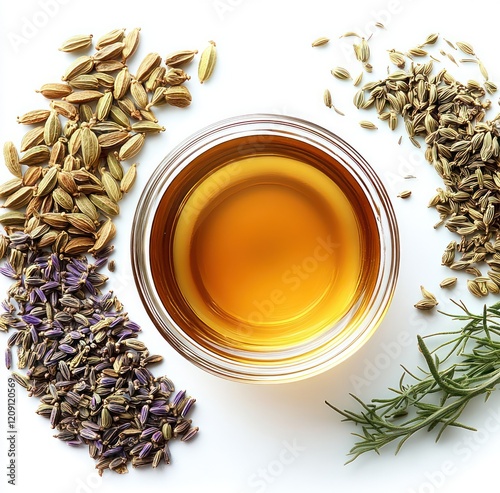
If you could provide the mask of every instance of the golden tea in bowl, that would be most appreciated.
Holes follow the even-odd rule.
[[[158,329],[175,348],[204,369],[232,379],[258,382],[295,380],[323,371],[342,360],[366,339],[378,324],[392,297],[398,267],[397,228],[390,204],[378,179],[361,157],[335,136],[307,122],[273,115],[254,115],[224,121],[200,132],[169,155],[152,177],[139,203],[133,230],[133,263],[136,280],[145,306]]]

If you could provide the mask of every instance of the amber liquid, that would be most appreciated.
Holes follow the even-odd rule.
[[[283,351],[304,344],[333,327],[348,314],[358,302],[362,293],[374,288],[380,255],[377,225],[370,204],[348,172],[330,157],[314,147],[291,139],[262,136],[257,142],[241,139],[220,145],[197,158],[180,173],[162,200],[154,221],[150,253],[154,281],[161,299],[178,325],[196,341],[220,353],[243,359],[245,353]]]

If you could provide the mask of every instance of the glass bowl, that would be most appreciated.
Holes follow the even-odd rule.
[[[131,250],[134,278],[143,304],[155,326],[172,347],[194,364],[211,373],[231,380],[255,383],[290,382],[316,375],[337,365],[358,350],[372,335],[382,320],[392,300],[399,270],[399,240],[397,223],[391,203],[382,183],[372,168],[355,149],[335,134],[313,123],[296,118],[269,114],[255,114],[233,117],[213,124],[197,132],[170,152],[152,174],[139,200],[132,227]]]

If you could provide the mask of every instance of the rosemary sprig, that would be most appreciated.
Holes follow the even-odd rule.
[[[419,376],[405,368],[398,387],[388,389],[395,395],[382,399],[372,399],[370,403],[365,403],[354,395],[350,394],[361,406],[361,411],[357,412],[342,410],[328,402],[325,403],[344,417],[343,421],[349,421],[361,426],[361,433],[353,433],[358,439],[348,454],[353,457],[346,463],[351,462],[365,452],[372,451],[379,453],[380,448],[397,440],[396,454],[404,443],[419,430],[426,429],[430,431],[438,427],[436,442],[448,426],[460,427],[470,430],[476,430],[460,422],[459,418],[469,402],[476,396],[483,395],[486,399],[500,382],[500,302],[484,308],[482,314],[477,315],[470,312],[463,303],[453,302],[464,312],[458,315],[443,314],[466,324],[458,331],[436,333],[425,337],[417,336],[418,346],[426,362],[427,369],[418,368]],[[423,339],[446,337],[446,341],[430,350]],[[404,382],[407,375],[413,380],[409,385]]]

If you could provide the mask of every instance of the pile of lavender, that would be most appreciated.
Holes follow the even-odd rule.
[[[156,467],[161,463],[170,463],[169,441],[176,437],[186,442],[198,432],[187,416],[195,400],[182,391],[174,393],[174,384],[166,377],[155,377],[148,367],[163,360],[161,356],[151,355],[145,345],[137,337],[140,327],[129,319],[121,304],[111,291],[102,294],[100,290],[108,278],[98,271],[108,260],[112,246],[97,254],[92,265],[85,256],[72,257],[37,250],[30,234],[18,232],[1,238],[1,248],[9,258],[0,269],[1,274],[14,280],[2,305],[6,312],[0,316],[0,330],[14,329],[8,340],[6,352],[6,367],[12,366],[12,350],[17,349],[18,369],[27,369],[26,374],[12,373],[17,382],[40,401],[37,413],[48,418],[51,427],[57,430],[56,437],[74,446],[86,444],[99,472],[108,469],[121,473],[127,472],[127,464]]]

